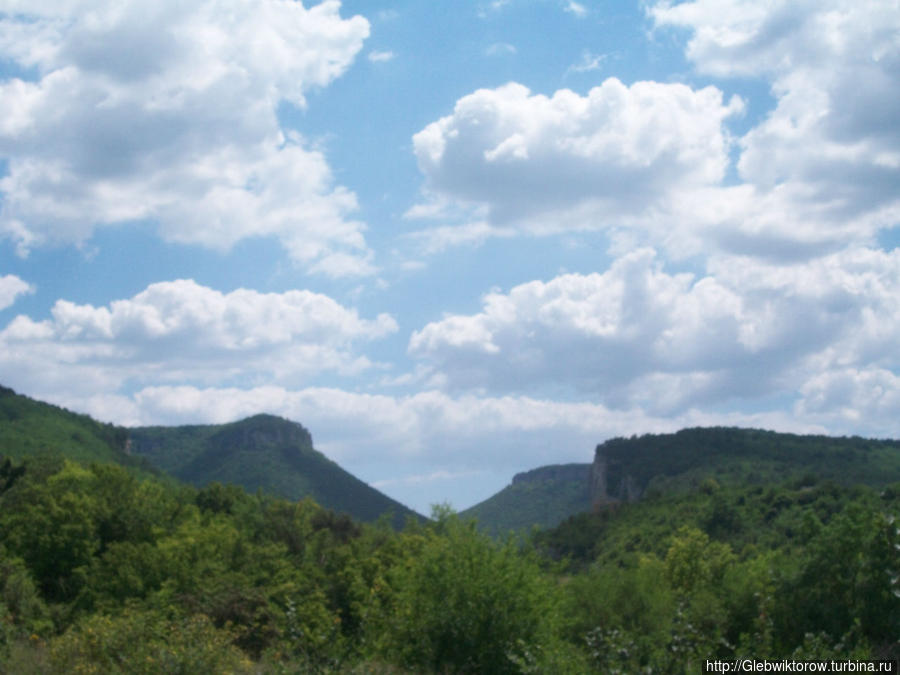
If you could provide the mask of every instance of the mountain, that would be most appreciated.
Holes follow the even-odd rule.
[[[128,431],[124,428],[99,422],[85,415],[77,414],[57,406],[34,400],[0,385],[0,456],[20,460],[26,457],[51,453],[56,453],[85,464],[93,462],[117,463],[142,473],[156,473],[155,469],[145,460],[129,455],[126,450]]]
[[[483,530],[495,534],[530,528],[535,525],[545,528],[554,527],[570,516],[622,502],[635,502],[644,496],[695,491],[710,479],[721,485],[753,485],[774,484],[793,479],[829,480],[844,486],[857,485],[882,486],[900,480],[900,441],[793,434],[754,429],[713,427],[685,429],[672,434],[654,434],[611,439],[597,446],[593,463],[546,466],[515,476],[511,485],[484,501],[461,513],[462,517],[475,517]]]
[[[721,484],[770,484],[803,477],[830,480],[845,486],[860,484],[879,486],[900,480],[900,441],[814,435],[801,435],[754,429],[713,427],[687,429],[671,434],[654,434],[628,438],[615,438],[597,446],[591,470],[591,505],[595,508],[609,503],[635,501],[648,492],[654,493],[693,490],[710,478]]]
[[[486,500],[460,513],[462,518],[475,518],[483,530],[493,535],[500,535],[510,531],[528,530],[535,525],[545,528],[554,527],[571,515],[587,509],[590,503],[590,488],[591,464],[577,464],[570,464],[545,466],[515,475],[510,485]]]
[[[265,493],[294,500],[309,496],[324,507],[348,514],[362,521],[373,521],[390,512],[394,526],[402,526],[408,516],[423,517],[356,478],[313,448],[310,433],[299,424],[270,415],[258,415],[232,424],[161,427],[126,428],[99,422],[89,417],[18,394],[11,389],[0,386],[0,456],[17,460],[38,455],[56,453],[84,464],[95,462],[120,464],[141,475],[164,473],[200,487],[214,481],[238,484],[251,492],[260,489]]]
[[[164,471],[186,482],[199,486],[215,481],[240,485],[250,492],[258,490],[277,496],[297,500],[308,496],[324,507],[348,514],[361,521],[373,521],[390,511],[394,525],[401,527],[407,517],[422,518],[418,514],[361,481],[314,449],[310,433],[300,424],[271,415],[261,414],[231,424],[133,428],[128,431],[127,447],[130,453],[143,457]]]

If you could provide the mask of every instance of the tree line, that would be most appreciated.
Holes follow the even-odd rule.
[[[0,465],[0,672],[17,673],[669,673],[698,672],[706,658],[897,658],[900,629],[900,522],[900,484],[878,490],[806,479],[768,486],[722,485],[709,478],[693,491],[651,495],[641,501],[571,518],[556,529],[518,538],[492,539],[445,507],[436,507],[429,522],[410,521],[398,532],[386,521],[365,525],[306,500],[293,502],[216,483],[200,489],[134,473],[114,464],[82,464],[50,454]]]

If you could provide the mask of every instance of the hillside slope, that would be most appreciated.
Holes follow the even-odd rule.
[[[88,416],[74,413],[60,407],[32,399],[0,385],[0,455],[18,460],[26,457],[50,453],[57,453],[81,463],[102,462],[117,463],[141,472],[156,473],[147,461],[127,454],[126,447],[128,432],[124,428],[98,422]]]
[[[240,485],[250,492],[260,489],[269,494],[294,500],[309,496],[322,506],[367,522],[377,520],[383,513],[392,512],[392,523],[400,527],[408,516],[421,518],[411,510],[361,481],[314,449],[309,432],[299,424],[275,416],[262,414],[229,424],[170,427],[144,427],[129,429],[128,446],[130,452],[145,457],[155,466],[180,479],[200,487],[214,481]]]
[[[515,475],[511,484],[491,497],[460,513],[462,518],[475,518],[482,530],[493,535],[501,535],[510,531],[527,530],[536,525],[542,528],[554,527],[571,515],[585,510],[590,503],[590,463],[545,466]]]
[[[712,427],[686,429],[670,434],[654,434],[628,438],[615,438],[597,446],[591,473],[591,502],[593,506],[619,501],[634,501],[647,492],[662,493],[695,489],[708,477],[724,484],[769,484],[806,476],[829,480],[848,486],[859,484],[878,486],[900,480],[900,441],[816,435],[801,435],[754,429]]]
[[[654,434],[611,439],[597,446],[593,463],[547,466],[517,475],[511,484],[493,496],[461,513],[462,517],[475,517],[483,530],[495,534],[539,526],[543,528],[554,527],[571,516],[610,504],[637,501],[643,496],[690,492],[698,488],[709,478],[722,485],[767,485],[797,479],[829,480],[844,486],[862,485],[883,486],[900,480],[900,441],[790,434],[756,429],[714,427],[685,429],[671,434]]]
[[[126,428],[99,422],[89,417],[18,394],[11,389],[0,386],[0,456],[16,460],[47,454],[58,454],[83,464],[95,462],[121,464],[139,475],[161,474],[200,486],[216,481],[237,484],[252,492],[260,489],[265,493],[294,500],[309,496],[324,507],[348,514],[362,521],[373,521],[390,512],[394,526],[401,526],[409,515],[421,519],[419,515],[356,478],[313,448],[310,434],[301,425],[270,415],[259,415],[232,424],[165,427]]]

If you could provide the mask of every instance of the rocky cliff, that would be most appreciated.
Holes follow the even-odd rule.
[[[627,471],[619,458],[610,456],[605,443],[596,447],[594,461],[590,466],[589,489],[591,507],[595,510],[609,504],[621,502],[631,502],[639,499],[643,491],[633,476]]]

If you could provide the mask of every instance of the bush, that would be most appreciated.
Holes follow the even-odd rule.
[[[435,528],[426,534],[420,551],[393,570],[395,594],[391,607],[386,608],[385,650],[389,657],[409,667],[430,669],[440,672],[473,672],[496,673],[519,672],[524,664],[550,657],[554,652],[554,635],[558,614],[551,586],[541,572],[536,559],[522,552],[512,541],[499,545],[477,531],[474,522],[461,523],[455,515],[439,514]]]
[[[232,644],[232,636],[229,632],[215,628],[209,618],[203,615],[170,618],[157,611],[137,610],[126,610],[118,616],[93,615],[50,643],[50,662],[55,672],[119,674],[157,674],[234,673],[251,672],[252,663]]]

